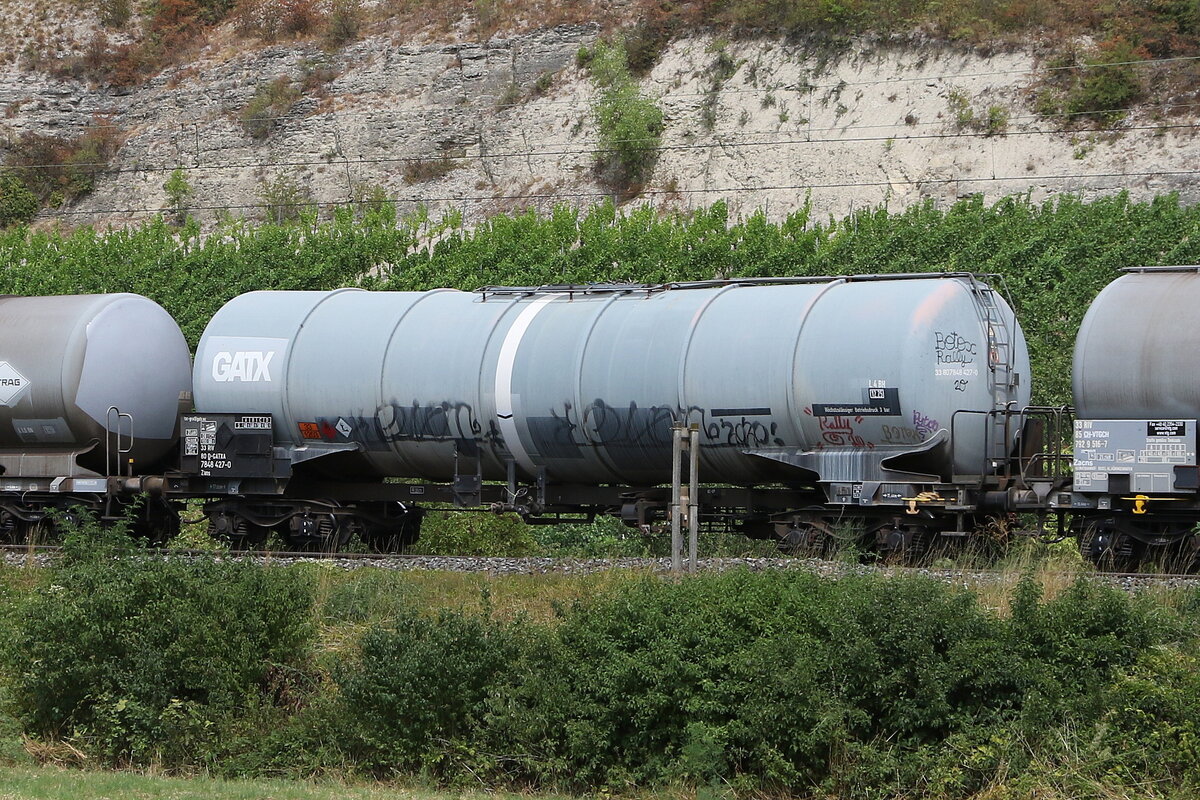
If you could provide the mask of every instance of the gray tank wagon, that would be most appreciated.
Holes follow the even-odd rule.
[[[42,520],[47,510],[81,504],[96,508],[108,492],[110,475],[125,479],[131,492],[142,488],[136,476],[162,470],[165,458],[175,450],[180,402],[190,403],[191,363],[189,349],[179,327],[161,306],[134,293],[44,297],[0,297],[0,535],[9,538]]]
[[[1194,562],[1197,539],[1192,534],[1200,514],[1200,471],[1197,466],[1196,427],[1200,412],[1200,326],[1193,324],[1200,306],[1200,266],[1131,268],[1100,292],[1086,312],[1076,343],[1073,371],[1074,428],[1073,506],[1084,551],[1094,560],[1131,565],[1186,541],[1188,551],[1171,556]]]
[[[395,533],[408,517],[406,501],[438,496],[432,486],[384,483],[384,478],[421,479],[452,487],[442,499],[518,510],[532,521],[554,521],[567,512],[619,513],[632,523],[645,524],[667,506],[662,485],[671,481],[672,425],[696,426],[700,435],[699,467],[710,521],[724,520],[750,533],[808,540],[830,535],[835,524],[858,524],[897,548],[940,533],[962,533],[986,508],[1012,509],[1044,500],[1006,471],[1029,403],[1029,359],[1020,325],[1002,296],[972,275],[957,274],[713,281],[684,284],[483,289],[478,292],[254,292],[231,300],[213,317],[198,346],[194,376],[197,417],[184,423],[184,451],[197,452],[204,491],[242,496],[209,505],[214,529],[251,542],[275,526],[299,541],[340,542],[355,528],[370,538]],[[221,444],[188,446],[189,435],[200,443],[205,429]],[[324,506],[299,499],[329,497]]]

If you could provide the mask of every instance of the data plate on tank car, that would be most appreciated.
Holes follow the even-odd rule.
[[[899,389],[894,387],[867,387],[862,390],[862,400],[857,403],[815,403],[811,405],[812,414],[817,417],[836,416],[898,416],[902,414],[899,396]]]
[[[1194,470],[1196,463],[1196,422],[1192,420],[1076,420],[1074,426],[1074,449],[1073,462],[1075,491],[1086,493],[1169,493],[1183,490],[1195,491],[1195,486],[1179,486],[1180,467]]]
[[[273,421],[271,415],[255,414],[207,414],[203,415],[186,415],[181,418],[181,470],[186,473],[207,477],[270,477],[273,473]]]

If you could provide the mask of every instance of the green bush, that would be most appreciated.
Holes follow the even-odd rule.
[[[0,228],[25,223],[33,219],[39,208],[38,200],[21,179],[11,172],[5,171],[0,171]]]
[[[517,515],[509,514],[501,516],[486,514],[435,511],[426,515],[422,522],[420,538],[412,550],[416,552],[458,556],[502,556],[515,557],[533,555],[537,550],[537,544],[528,528]]]
[[[285,115],[300,97],[300,91],[287,75],[280,75],[268,83],[261,84],[240,115],[241,124],[248,135],[255,139],[261,140],[267,138],[279,124],[279,118]]]
[[[298,572],[204,559],[168,559],[137,547],[123,530],[103,531],[87,524],[66,540],[65,553],[43,586],[17,601],[10,614],[10,628],[0,655],[7,682],[6,705],[31,736],[71,740],[87,754],[109,764],[195,764],[209,750],[218,727],[248,708],[271,701],[266,692],[273,671],[304,663],[313,641],[311,591]]]
[[[1010,595],[1008,616],[986,609],[973,593],[919,577],[869,575],[835,580],[794,572],[708,574],[676,582],[647,577],[608,582],[597,594],[556,608],[556,619],[503,621],[485,594],[482,614],[419,608],[403,577],[369,571],[332,577],[326,571],[165,559],[93,530],[88,545],[72,535],[64,561],[31,589],[0,581],[6,632],[0,654],[3,705],[34,738],[64,738],[101,762],[211,770],[230,775],[345,773],[384,776],[420,774],[436,781],[593,793],[637,788],[724,786],[743,793],[861,798],[910,797],[965,798],[989,789],[1004,797],[1026,796],[1038,786],[1067,784],[1135,788],[1147,781],[1188,788],[1200,784],[1200,681],[1197,677],[1196,608],[1174,608],[1083,581],[1046,600],[1030,578]],[[338,625],[318,648],[313,637],[312,583],[325,587],[321,621]],[[0,723],[0,759],[20,758],[16,732]]]
[[[333,0],[325,25],[324,41],[326,46],[331,49],[336,49],[358,39],[364,22],[365,14],[361,0]]]
[[[108,169],[108,164],[121,145],[124,133],[104,117],[97,117],[80,135],[73,137],[46,135],[27,132],[13,142],[5,160],[6,172],[18,178],[41,204],[54,206],[73,201],[90,193],[97,177]]]
[[[167,199],[167,209],[169,213],[169,220],[176,225],[182,225],[186,218],[187,210],[192,198],[195,194],[195,190],[188,180],[183,167],[177,167],[170,174],[163,186]]]
[[[1137,760],[1143,741],[1182,745],[1165,773],[1192,775],[1188,714],[1195,702],[1179,691],[1154,688],[1155,703],[1169,703],[1170,715],[1124,746],[1104,732],[1115,725],[1146,727],[1146,719],[1114,699],[1151,691],[1152,677],[1132,683],[1121,676],[1142,664],[1158,675],[1154,652],[1186,631],[1164,611],[1110,589],[1079,583],[1049,602],[1027,580],[1014,596],[1012,618],[1004,619],[982,609],[973,595],[924,579],[865,577],[831,581],[804,574],[742,572],[672,583],[654,579],[625,582],[597,597],[563,608],[555,625],[509,624],[445,611],[434,617],[400,611],[394,625],[369,631],[354,657],[337,670],[346,760],[378,774],[422,772],[445,780],[467,773],[486,782],[564,790],[713,783],[794,793],[818,791],[842,797],[906,796],[932,786],[939,797],[962,797],[1003,779],[1038,774],[1042,757],[1061,746],[1064,727],[1091,738],[1099,730],[1113,758]],[[1184,681],[1186,662],[1174,662],[1175,684]]]
[[[828,582],[809,576],[743,574],[673,585],[647,580],[570,610],[560,626],[555,646],[537,654],[519,675],[532,675],[509,691],[493,724],[519,743],[518,752],[528,753],[534,777],[551,784],[575,788],[655,783],[676,779],[705,782],[752,775],[764,783],[803,789],[824,781],[832,758],[845,742],[868,742],[885,735],[909,745],[939,739],[954,727],[948,695],[970,678],[972,663],[964,662],[960,641],[998,636],[998,628],[964,596],[954,597],[933,583],[879,580]]]
[[[1142,84],[1133,62],[1147,58],[1148,54],[1140,50],[1121,37],[1115,37],[1100,44],[1085,60],[1085,66],[1065,98],[1064,111],[1069,114],[1090,116],[1103,121],[1110,121],[1124,115],[1125,110],[1139,98],[1143,91]]]
[[[1152,781],[1167,785],[1187,787],[1193,792],[1200,787],[1200,662],[1195,653],[1162,648],[1142,654],[1136,666],[1104,688],[1100,703],[1104,710],[1085,755],[1085,764],[1097,779],[1131,784]]]
[[[352,721],[347,746],[354,761],[377,773],[424,771],[435,774],[442,772],[472,747],[486,708],[484,704],[502,677],[506,676],[518,651],[515,637],[506,627],[486,619],[445,612],[430,619],[411,612],[401,614],[389,628],[374,628],[363,637],[358,657],[343,669],[339,681],[346,717]]]
[[[1117,35],[1108,38],[1086,51],[1073,47],[1067,48],[1047,63],[1048,71],[1036,95],[1035,108],[1038,113],[1048,116],[1066,115],[1069,119],[1092,120],[1100,124],[1110,123],[1123,117],[1127,109],[1143,95],[1145,89],[1136,63],[1150,57],[1146,50]]]
[[[280,174],[269,180],[265,178],[260,180],[258,197],[261,203],[267,222],[277,225],[300,220],[314,223],[317,211],[310,189],[299,182],[294,174]]]
[[[596,156],[595,169],[602,179],[616,187],[627,188],[639,185],[649,178],[657,160],[662,132],[664,128],[662,111],[652,99],[644,96],[630,73],[624,48],[621,44],[612,45],[600,40],[590,52],[586,63],[599,95],[592,108],[599,132],[599,151]]]

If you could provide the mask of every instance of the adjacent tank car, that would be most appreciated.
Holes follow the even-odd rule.
[[[1200,412],[1200,328],[1188,324],[1200,306],[1200,266],[1133,268],[1104,288],[1088,309],[1077,337],[1073,370],[1074,429],[1073,500],[1077,529],[1085,554],[1097,562],[1130,566],[1144,559],[1161,560],[1164,555],[1188,566],[1195,560],[1197,539],[1192,535],[1200,516],[1200,473],[1197,468],[1196,427]]]
[[[180,407],[191,405],[191,362],[189,348],[177,324],[157,303],[133,294],[0,298],[0,537],[17,540],[45,521],[51,509],[68,515],[78,505],[109,516],[124,514],[113,499],[125,502],[144,489],[143,477],[158,474],[176,458],[177,428]],[[172,534],[178,515],[162,497],[157,479],[149,477],[157,496],[141,506],[137,516],[144,527],[155,527],[163,537]]]

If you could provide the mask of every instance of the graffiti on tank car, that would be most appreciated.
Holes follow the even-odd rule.
[[[565,403],[561,415],[557,410],[551,409],[550,413],[550,417],[555,423],[554,428],[556,433],[560,433],[565,437],[567,441],[574,441],[579,427],[576,420],[577,415],[572,403]]]
[[[885,444],[897,444],[901,445],[918,444],[924,441],[923,435],[913,428],[905,426],[882,425],[882,442]]]
[[[967,379],[956,379],[953,384],[955,390],[961,392],[965,392],[969,382]]]
[[[937,364],[944,365],[960,366],[976,362],[978,351],[978,345],[955,332],[935,332],[935,351]]]
[[[783,447],[784,441],[776,435],[778,426],[774,421],[768,424],[755,420],[750,420],[743,416],[737,421],[725,419],[704,422],[705,435],[711,443],[739,447],[763,447],[773,444]]]
[[[778,423],[760,421],[741,414],[735,418],[714,417],[709,410],[694,406],[687,409],[679,409],[669,406],[639,406],[635,401],[624,407],[613,406],[601,400],[595,400],[583,410],[582,419],[569,402],[550,412],[550,418],[557,421],[556,432],[561,432],[565,440],[583,444],[584,430],[591,433],[586,437],[597,443],[632,445],[649,448],[671,448],[672,428],[677,420],[697,420],[709,446],[748,448],[771,446],[785,446],[786,442],[778,436]]]
[[[608,405],[602,400],[597,399],[584,411],[583,420],[585,426],[593,430],[598,441],[606,443],[619,442],[623,444],[670,447],[672,440],[671,428],[676,418],[675,408],[665,406],[655,406],[641,408],[633,401],[625,409]]]
[[[488,436],[484,436],[484,427],[475,414],[473,407],[469,404],[445,402],[435,405],[422,405],[415,401],[409,406],[402,406],[395,403],[382,406],[376,416],[382,439],[389,442],[408,441],[456,441],[464,438],[489,440],[495,433],[494,426],[489,426]]]
[[[913,425],[917,432],[921,434],[923,438],[932,434],[938,430],[940,426],[938,421],[926,415],[919,411],[914,410],[912,415]]]
[[[854,418],[840,416],[836,417],[820,417],[819,421],[822,434],[822,440],[825,444],[842,447],[866,447],[870,450],[874,445],[856,432],[854,427],[856,423],[861,423],[862,417]]]

